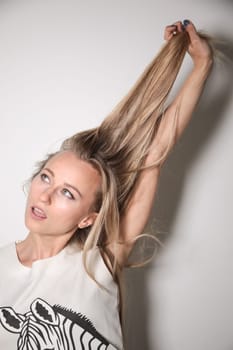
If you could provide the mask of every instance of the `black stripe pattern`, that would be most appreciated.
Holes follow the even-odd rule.
[[[86,316],[58,305],[52,306],[44,300],[37,298],[30,304],[30,311],[23,315],[18,313],[12,307],[0,307],[0,322],[7,331],[13,333],[18,333],[17,350],[102,350],[106,350],[115,349],[96,329],[90,320]]]

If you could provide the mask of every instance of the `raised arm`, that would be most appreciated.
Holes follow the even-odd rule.
[[[166,152],[167,155],[181,135],[191,118],[193,112],[203,90],[207,78],[210,72],[212,64],[212,52],[207,42],[198,35],[193,24],[190,21],[185,28],[189,36],[190,42],[188,49],[193,61],[193,68],[180,90],[175,98],[165,111],[161,119],[158,130],[151,144],[150,150],[146,158],[144,166],[148,166],[153,163]],[[161,166],[167,157],[165,157],[159,166],[146,169],[141,171],[136,185],[132,194],[130,200],[121,217],[120,226],[121,237],[123,241],[131,241],[140,234],[142,233],[148,220],[153,205],[158,183],[158,180]],[[172,40],[174,30],[182,31],[183,27],[181,22],[176,22],[175,26],[167,26],[165,30],[165,40]],[[118,254],[118,261],[123,265],[133,245],[129,244],[123,245]],[[175,115],[177,115],[177,122],[174,142],[170,143],[170,135],[172,130],[172,126]]]
[[[177,95],[173,101],[166,110],[161,120],[157,134],[151,146],[151,151],[147,161],[148,164],[153,162],[154,156],[157,157],[159,152],[162,154],[167,148],[167,152],[169,152],[180,137],[190,120],[204,88],[206,80],[209,75],[213,62],[212,51],[206,40],[201,38],[198,34],[193,24],[189,20],[186,26],[186,30],[189,35],[190,41],[188,51],[193,61],[193,67],[191,71]],[[171,125],[175,115],[177,115],[177,122],[175,132],[175,137],[173,141],[168,147],[171,130]],[[174,30],[174,26],[167,26],[165,30],[165,34],[164,36],[166,40],[172,40],[172,33]],[[183,27],[180,21],[175,24],[178,31],[182,31]]]

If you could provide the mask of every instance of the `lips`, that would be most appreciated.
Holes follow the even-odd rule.
[[[44,211],[41,209],[37,207],[34,206],[30,209],[32,209],[32,212],[33,216],[37,218],[38,219],[42,219],[40,220],[45,219],[47,218],[47,217]]]

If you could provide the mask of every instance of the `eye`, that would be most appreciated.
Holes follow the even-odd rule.
[[[68,198],[74,200],[75,198],[73,195],[68,189],[64,188],[63,190],[62,188],[62,193]]]
[[[40,177],[43,182],[49,183],[49,178],[47,174],[43,173],[42,174],[41,172]]]

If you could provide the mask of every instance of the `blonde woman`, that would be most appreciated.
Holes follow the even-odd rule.
[[[201,94],[212,66],[213,56],[207,37],[198,33],[191,21],[185,20],[183,23],[179,21],[165,28],[165,38],[167,42],[158,55],[147,68],[136,84],[99,127],[76,134],[64,141],[59,151],[50,155],[40,163],[31,180],[25,214],[25,223],[29,232],[25,239],[17,243],[8,244],[0,250],[0,341],[1,349],[123,349],[123,341],[119,311],[119,277],[135,241],[143,232],[153,204],[161,168],[168,154],[181,135],[189,121]],[[193,61],[193,67],[174,100],[166,107],[165,103],[187,50]]]

